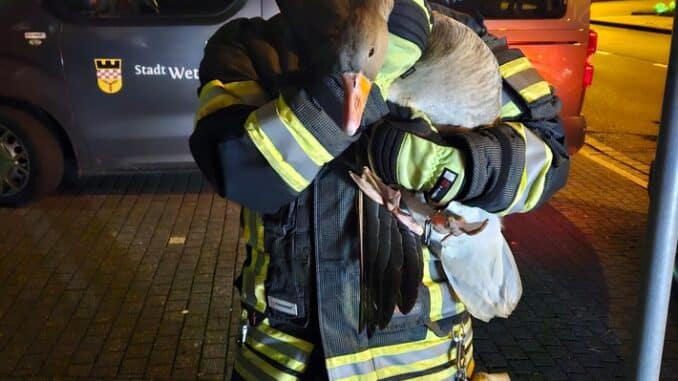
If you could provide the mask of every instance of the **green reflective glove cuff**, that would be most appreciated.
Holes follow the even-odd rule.
[[[462,190],[465,180],[465,159],[461,150],[445,144],[424,120],[416,119],[409,121],[398,121],[388,120],[373,128],[370,144],[370,160],[372,168],[386,184],[397,184],[410,190],[427,192],[430,200],[438,204],[443,205],[454,199]]]
[[[427,192],[428,199],[437,205],[445,205],[454,199],[460,192],[463,186],[465,178],[465,160],[460,150],[456,148],[441,145],[413,134],[405,134],[401,143],[396,162],[396,169],[397,183],[407,189]]]
[[[396,0],[391,14],[388,21],[389,36],[388,47],[388,54],[380,72],[375,80],[382,92],[383,97],[387,99],[388,89],[395,80],[409,70],[421,57],[423,52],[427,47],[432,27],[430,13],[425,0]]]

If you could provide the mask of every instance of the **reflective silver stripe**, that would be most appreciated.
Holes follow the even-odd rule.
[[[513,75],[505,79],[514,90],[519,93],[524,89],[538,82],[544,81],[542,76],[533,68],[529,68]]]
[[[308,181],[314,179],[320,168],[313,162],[299,145],[290,132],[285,124],[279,118],[276,108],[277,101],[272,101],[259,108],[255,113],[257,119],[261,128],[269,139],[280,153],[286,162],[292,166],[298,173]]]
[[[362,362],[350,364],[331,369],[331,379],[339,379],[357,375],[364,375],[372,372],[376,370],[390,366],[402,366],[425,359],[429,359],[437,357],[449,352],[453,349],[453,341],[449,340],[435,346],[415,351],[408,352],[401,354],[393,355],[389,355],[381,357],[374,357]]]
[[[370,358],[369,360],[357,363],[349,364],[334,368],[328,369],[328,373],[330,380],[338,380],[349,377],[357,375],[363,375],[368,374],[375,371],[377,369],[374,367],[375,363]]]
[[[278,340],[275,338],[265,334],[255,328],[251,330],[250,334],[253,339],[266,346],[270,347],[279,352],[290,358],[298,361],[302,363],[307,364],[309,354],[302,351],[298,348],[288,343]]]
[[[350,377],[365,375],[376,372],[378,370],[393,366],[403,367],[401,374],[405,374],[411,371],[406,368],[412,364],[423,360],[436,358],[448,354],[448,359],[443,362],[432,367],[438,366],[452,362],[452,365],[456,365],[454,360],[456,356],[456,348],[453,340],[449,339],[437,345],[423,349],[411,351],[396,355],[376,356],[367,360],[334,368],[328,370],[329,375],[331,380],[338,380]],[[473,337],[472,332],[469,330],[464,342],[464,355],[468,357],[468,351],[470,350]]]
[[[548,149],[544,142],[540,139],[527,128],[522,127],[526,138],[525,147],[525,159],[526,185],[519,199],[513,205],[508,212],[504,212],[501,214],[507,214],[526,211],[525,203],[534,185],[540,178],[544,167],[550,164],[552,157],[547,150]]]
[[[441,344],[421,350],[408,352],[403,354],[387,356],[375,358],[375,362],[378,368],[384,368],[388,366],[405,366],[412,363],[426,359],[432,359],[452,351],[453,349],[451,342],[443,342]]]
[[[245,347],[240,347],[236,349],[234,364],[234,368],[245,380],[250,381],[277,381],[274,377],[270,376],[260,369],[257,365],[250,361],[244,356],[242,352],[246,350],[255,355]],[[239,368],[243,368],[243,372],[239,371],[238,367]],[[244,374],[246,370],[248,374]]]

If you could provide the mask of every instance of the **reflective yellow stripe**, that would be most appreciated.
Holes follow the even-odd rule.
[[[254,284],[254,293],[256,301],[255,309],[260,312],[265,312],[267,307],[265,286],[265,282],[270,261],[270,255],[263,252],[259,252],[258,250],[252,250],[253,256],[255,252],[258,260],[261,256],[261,265],[255,273]]]
[[[242,208],[243,238],[250,248],[250,262],[248,266],[243,267],[242,274],[242,298],[245,303],[261,313],[265,312],[267,308],[265,288],[265,281],[270,260],[270,256],[263,251],[264,245],[264,229],[260,214],[253,212],[246,208]]]
[[[529,86],[519,91],[520,95],[529,103],[536,101],[540,98],[551,94],[551,89],[549,84],[545,81],[540,81]]]
[[[355,354],[332,358],[326,361],[330,375],[339,380],[344,381],[377,380],[411,373],[424,371],[456,360],[456,347],[450,337],[440,338],[429,331],[426,339],[421,341],[374,348]],[[406,356],[411,353],[433,348],[442,344],[450,346],[446,353],[432,357],[422,356],[421,360],[381,367],[367,373],[357,374],[346,377],[342,377],[333,371],[339,367],[369,361],[374,366],[382,361],[388,361],[389,357]],[[468,347],[468,353],[465,352],[464,358],[468,361],[469,357],[472,357],[472,339],[471,318],[461,323],[465,326],[464,330],[468,333],[464,343],[464,352]],[[456,368],[451,366],[452,374],[456,373]]]
[[[443,306],[441,285],[431,279],[431,270],[430,266],[431,260],[431,253],[427,248],[423,248],[424,270],[423,284],[428,289],[430,302],[430,308],[429,315],[430,321],[437,321],[441,320],[443,316],[442,309]]]
[[[307,365],[303,363],[291,358],[269,346],[267,346],[259,342],[251,336],[248,336],[247,341],[254,349],[263,354],[264,354],[272,360],[284,366],[297,372],[303,372]]]
[[[521,198],[526,189],[527,185],[527,164],[522,172],[520,184],[514,199],[509,207],[505,210],[498,213],[500,216],[504,216],[510,213],[514,208]],[[525,134],[525,128],[522,123],[513,123],[509,122],[507,124],[520,134],[523,140],[527,145],[527,138]]]
[[[212,113],[235,104],[242,104],[256,106],[262,105],[266,100],[266,95],[261,86],[256,81],[247,81],[231,82],[225,84],[218,80],[213,80],[204,85],[199,96],[200,105],[196,115],[196,120],[199,120]]]
[[[500,66],[499,69],[502,77],[507,78],[512,76],[525,70],[532,68],[532,66],[529,61],[526,57],[523,57],[510,61]]]
[[[286,127],[297,143],[313,162],[319,167],[333,160],[332,156],[322,145],[302,124],[291,109],[286,103],[282,97],[278,97],[276,105],[280,119]]]
[[[263,238],[264,234],[262,217],[260,213],[257,213],[247,208],[243,207],[242,210],[243,233],[242,238],[244,242],[251,247],[259,251],[264,251],[264,240]]]
[[[444,354],[434,358],[426,359],[408,364],[406,367],[399,365],[383,368],[376,370],[375,373],[379,379],[393,377],[405,373],[415,372],[419,370],[424,370],[432,368],[448,362],[453,358],[452,356],[456,356],[456,349],[447,354]]]
[[[242,208],[242,212],[241,210],[243,224],[242,229],[242,238],[245,243],[252,244],[252,233],[251,214],[250,210],[246,208]]]
[[[240,348],[239,354],[241,357],[240,361],[236,361],[236,363],[240,363],[240,367],[238,368],[238,372],[246,366],[242,362],[248,362],[266,375],[277,381],[291,381],[298,380],[297,377],[282,371],[276,368],[261,358],[245,346]]]
[[[261,266],[257,269],[256,269],[254,282],[255,286],[254,290],[256,301],[255,309],[263,313],[267,307],[265,287],[265,283],[271,256],[264,252],[264,226],[261,214],[257,213],[254,220],[254,225],[256,229],[256,245],[252,253],[256,252],[257,257],[262,256]]]
[[[418,341],[367,349],[357,353],[345,355],[327,359],[326,362],[328,369],[333,369],[342,366],[369,360],[376,357],[387,356],[391,356],[416,351],[422,350],[439,345],[447,341],[452,342],[449,337],[445,337],[441,338],[435,335],[432,331],[428,331],[425,339]]]
[[[439,372],[411,379],[411,381],[442,381],[453,380],[457,372],[457,367],[449,367]],[[471,377],[475,368],[475,363],[472,357],[473,355],[473,349],[471,349],[467,355],[467,362],[470,356],[470,362],[466,372],[467,376]]]
[[[283,156],[264,132],[260,125],[254,112],[248,118],[245,124],[245,130],[253,143],[262,154],[271,166],[285,182],[288,186],[296,192],[300,192],[310,185],[310,180],[303,177],[296,169],[286,162]]]
[[[513,118],[519,116],[522,112],[518,106],[512,101],[509,102],[502,106],[501,111],[501,118]]]
[[[519,133],[525,142],[525,164],[520,186],[510,207],[499,214],[503,215],[518,212],[526,212],[532,210],[540,202],[545,185],[546,177],[551,166],[553,158],[553,154],[550,148],[541,139],[528,129],[522,123],[506,123]]]
[[[551,166],[553,158],[553,154],[548,145],[544,142],[544,150],[546,154],[547,158],[543,165],[538,177],[532,185],[528,194],[527,200],[525,202],[525,211],[529,211],[533,209],[537,204],[541,198],[544,190],[546,177],[549,170]]]
[[[267,318],[261,324],[256,327],[256,329],[267,335],[296,347],[306,353],[310,354],[313,349],[313,344],[303,340],[287,334],[274,328],[270,326]]]

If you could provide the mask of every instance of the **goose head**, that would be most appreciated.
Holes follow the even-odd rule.
[[[310,74],[309,79],[315,79],[330,75],[340,74],[343,80],[344,94],[344,122],[343,129],[350,134],[356,130],[361,122],[363,111],[373,83],[386,58],[389,34],[387,22],[394,5],[394,0],[277,0],[282,14],[286,19],[299,46],[299,55],[303,66]]]

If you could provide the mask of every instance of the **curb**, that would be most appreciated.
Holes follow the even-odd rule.
[[[591,24],[598,25],[614,27],[644,31],[665,34],[671,35],[673,30],[658,27],[630,24],[615,22],[596,20],[591,19],[590,22]]]

